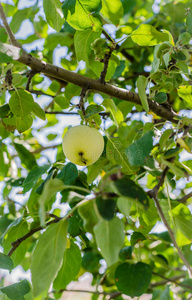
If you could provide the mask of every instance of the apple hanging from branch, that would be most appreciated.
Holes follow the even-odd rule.
[[[101,155],[103,151],[104,147],[104,141],[103,137],[100,132],[96,129],[88,126],[86,125],[79,125],[69,129],[64,136],[62,145],[65,156],[73,163],[82,166],[88,166],[96,162]]]

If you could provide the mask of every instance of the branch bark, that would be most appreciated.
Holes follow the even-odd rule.
[[[109,96],[118,98],[119,99],[131,102],[135,104],[141,105],[141,101],[139,96],[137,93],[113,86],[109,84],[103,84],[98,80],[92,79],[73,72],[45,62],[38,59],[27,53],[24,50],[23,52],[18,60],[21,63],[28,66],[33,70],[36,70],[38,73],[42,73],[49,77],[51,77],[64,82],[68,82],[81,87],[81,88],[85,88],[88,86],[92,90],[109,95]],[[173,117],[177,117],[176,113],[170,109],[166,108],[166,107],[155,102],[156,101],[149,100],[149,106],[150,110],[154,112],[157,115],[165,119],[177,124],[179,122]],[[3,7],[0,1],[0,17],[6,30],[11,42],[11,44],[22,49],[21,45],[17,41],[7,22]]]

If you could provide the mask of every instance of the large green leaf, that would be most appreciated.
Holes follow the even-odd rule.
[[[106,107],[107,111],[108,109],[112,115],[114,120],[117,127],[119,127],[119,125],[123,122],[124,118],[122,112],[120,110],[115,104],[112,99],[105,99],[102,103],[103,106]]]
[[[30,289],[30,286],[27,280],[26,280],[21,281],[21,282],[6,286],[7,287],[0,288],[0,292],[1,292],[6,295],[7,295],[9,299],[14,300],[25,300],[24,296],[29,293]]]
[[[91,48],[91,44],[98,38],[100,37],[101,31],[97,32],[95,32],[91,29],[86,29],[88,30],[80,31],[76,31],[76,32],[74,36],[74,43],[77,60],[80,61],[82,60],[88,64],[89,64],[89,56],[92,50]]]
[[[57,276],[54,281],[53,286],[55,290],[58,290],[66,288],[67,285],[73,280],[74,280],[79,271],[81,266],[81,262],[82,258],[81,257],[81,253],[79,248],[74,242],[70,241],[70,248],[66,249],[66,251],[64,253],[63,262],[62,266],[57,275]]]
[[[104,167],[108,162],[108,160],[104,157],[101,156],[93,165],[89,166],[88,166],[87,183],[90,184],[94,181],[101,172]]]
[[[50,225],[46,230],[40,237],[36,246],[32,257],[31,268],[32,277],[33,293],[34,297],[46,295],[49,288],[58,271],[61,266],[63,259],[63,255],[66,247],[67,241],[67,228],[68,224],[66,220],[62,220],[55,224]]]
[[[115,273],[115,279],[118,290],[131,297],[138,297],[145,293],[146,292],[151,280],[152,274],[152,269],[150,265],[140,262],[136,263],[138,264],[132,264],[124,263],[118,266]]]
[[[143,189],[128,177],[124,177],[120,179],[115,181],[114,180],[114,185],[117,190],[117,193],[121,195],[122,196],[126,197],[132,201],[136,201],[141,204],[146,208],[148,208],[149,204],[149,201],[147,195]]]
[[[14,242],[28,233],[28,225],[26,221],[22,221],[20,218],[16,220],[15,225],[13,224],[11,224],[6,232],[5,237],[3,241],[4,252],[7,253],[11,250],[12,246],[11,243]],[[13,253],[11,257],[15,266],[19,265],[22,261],[24,258],[25,254],[27,250],[27,247],[28,241],[26,240],[21,243],[20,244]]]
[[[100,218],[100,216],[97,210],[96,204],[94,201],[90,201],[85,204],[80,206],[78,210],[80,216],[83,220],[83,225],[85,230],[91,233],[93,233],[93,229],[95,225],[99,222]]]
[[[131,37],[134,42],[141,46],[152,46],[165,42],[165,41],[169,41],[169,37],[167,33],[160,32],[155,29],[152,25],[146,24],[141,24],[136,30],[132,32]]]
[[[11,270],[12,270],[14,266],[13,263],[12,259],[8,256],[2,253],[0,253],[0,269]]]
[[[63,11],[67,22],[74,28],[77,30],[84,30],[93,27],[93,29],[97,31],[101,26],[102,24],[100,18],[98,14],[101,8],[101,0],[65,0],[62,6]]]
[[[46,116],[44,111],[41,107],[37,102],[34,102],[32,109],[32,113],[36,115],[38,117],[43,120],[46,120]]]
[[[102,0],[102,8],[101,12],[103,16],[110,20],[114,25],[118,25],[120,21],[120,20],[123,16],[124,11],[123,6],[121,0]]]
[[[142,105],[146,112],[147,113],[149,112],[149,108],[148,101],[146,93],[147,79],[147,78],[142,75],[139,75],[138,79],[137,80],[137,84],[138,90]]]
[[[20,117],[16,117],[16,129],[17,129],[19,133],[21,133],[27,130],[31,127],[33,123],[33,119],[31,115],[25,115],[27,116]]]
[[[50,168],[51,164],[47,164],[43,166],[36,166],[29,172],[22,185],[24,187],[23,192],[24,193],[28,192],[36,183],[39,178]]]
[[[61,28],[64,23],[64,15],[63,15],[61,2],[58,0],[43,0],[43,7],[47,21],[50,26],[57,31],[60,31]]]
[[[137,140],[125,149],[126,153],[126,154],[130,164],[134,166],[143,166],[146,158],[149,154],[153,147],[153,132],[151,131],[146,132],[141,138]]]
[[[13,114],[18,117],[24,117],[29,114],[32,110],[33,109],[34,101],[32,95],[28,92],[24,90],[16,90],[11,96],[9,103],[10,108]]]
[[[190,85],[186,85],[184,86],[180,86],[177,91],[178,91],[178,95],[183,99],[185,104],[188,108],[192,109],[192,87]]]
[[[64,185],[62,181],[60,179],[54,178],[55,179],[51,179],[47,180],[45,184],[44,183],[43,191],[41,195],[38,200],[39,206],[40,204],[39,213],[42,227],[43,225],[44,227],[45,211],[45,204],[47,204],[49,202],[53,195],[59,191],[61,191],[64,189]]]
[[[35,165],[37,165],[34,155],[27,149],[21,144],[17,143],[14,143],[15,150],[17,151],[18,155],[21,160],[21,161],[28,169],[32,169]]]
[[[127,142],[122,139],[118,138],[110,138],[107,143],[106,150],[106,155],[108,160],[115,165],[121,165],[124,173],[127,174],[134,174],[138,169],[138,167],[132,166],[130,164],[127,157],[125,150],[127,147]]]
[[[108,266],[110,266],[118,261],[119,256],[119,252],[123,245],[125,237],[124,230],[124,226],[123,221],[116,217],[111,220],[112,221],[100,220],[100,221],[94,228],[94,232],[97,244],[103,257],[106,261]]]
[[[75,164],[74,164],[70,162],[71,163],[66,164],[58,174],[56,177],[58,179],[62,180],[65,185],[69,185],[74,184],[74,183],[78,176],[78,170]]]

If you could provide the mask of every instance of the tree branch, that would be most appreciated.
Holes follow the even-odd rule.
[[[17,47],[22,48],[22,47],[18,41],[16,39],[7,21],[6,16],[4,12],[4,11],[3,7],[0,0],[0,17],[3,23],[5,29],[9,37],[11,44]]]
[[[73,72],[45,62],[38,59],[27,53],[23,51],[20,57],[17,61],[21,62],[23,64],[28,66],[32,69],[36,70],[38,73],[42,73],[49,77],[51,77],[57,80],[61,80],[67,82],[69,82],[82,88],[89,86],[90,89],[102,93],[104,93],[112,97],[115,97],[119,99],[131,102],[136,104],[141,105],[141,101],[139,96],[137,93],[113,86],[109,84],[103,84],[97,80],[89,78]],[[164,106],[157,103],[155,101],[149,100],[149,107],[151,111],[152,111],[157,115],[177,124],[179,122],[173,118],[178,116],[171,108],[169,109]],[[5,28],[12,44],[17,47],[21,48],[21,45],[17,41],[8,24],[6,18],[3,8],[0,1],[0,16],[3,22]]]
[[[170,282],[176,284],[174,285],[180,286],[184,288],[186,288],[192,290],[192,286],[181,283],[183,282],[179,282],[176,280],[183,278],[184,278],[184,274],[180,274],[180,275],[169,278],[167,278],[164,276],[157,273],[153,272],[153,275],[155,275],[165,280],[161,282],[167,283]],[[158,282],[157,282],[155,286],[157,286]]]
[[[186,267],[187,267],[190,278],[192,278],[192,269],[190,264],[185,257],[182,252],[177,243],[173,232],[166,219],[162,209],[156,195],[153,195],[153,198],[157,208],[159,214],[161,218],[169,233],[171,239],[173,243],[173,244],[177,250],[179,256],[181,260],[182,260]]]
[[[165,177],[169,169],[169,167],[165,167],[164,171],[163,171],[158,183],[153,189],[147,192],[150,197],[152,198],[157,197],[158,192],[160,188],[163,184],[165,179]]]
[[[24,241],[35,233],[45,228],[41,226],[39,227],[38,227],[29,231],[26,235],[23,236],[12,243],[11,242],[12,247],[10,251],[8,252],[7,256],[9,256],[10,257],[13,253],[23,241]],[[60,221],[62,219],[58,217],[53,220],[46,223],[45,226],[46,227],[54,223],[56,223]]]
[[[192,192],[190,192],[190,193],[186,195],[179,199],[176,200],[180,202],[182,203],[186,203],[187,200],[191,197],[192,197]]]
[[[103,84],[105,84],[105,79],[107,72],[109,61],[111,57],[112,53],[115,49],[116,46],[114,42],[113,43],[110,48],[108,53],[106,53],[104,58],[103,60],[104,66],[102,71],[100,75],[100,82]]]

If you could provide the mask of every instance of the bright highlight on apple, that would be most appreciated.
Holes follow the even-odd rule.
[[[96,162],[101,155],[103,151],[104,147],[104,141],[103,137],[99,131],[86,125],[79,125],[69,129],[64,136],[62,145],[65,156],[73,163],[82,166],[88,166]]]

